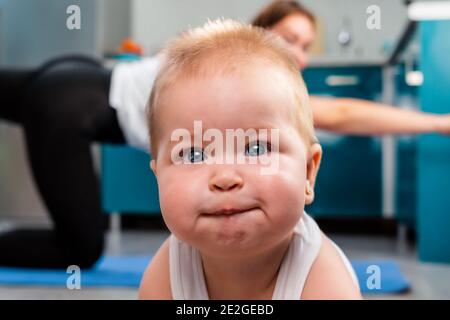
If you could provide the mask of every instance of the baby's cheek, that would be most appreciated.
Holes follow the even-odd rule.
[[[164,220],[171,232],[175,233],[180,239],[183,239],[185,234],[189,233],[194,226],[197,210],[199,205],[198,192],[198,182],[195,178],[185,174],[182,172],[173,170],[173,172],[168,172],[158,177],[161,210],[163,215]]]
[[[171,231],[176,233],[183,232],[184,229],[188,229],[193,219],[193,213],[195,205],[195,199],[192,195],[192,188],[188,185],[186,185],[180,181],[175,179],[167,179],[161,183],[159,188],[160,196],[160,204],[164,220]]]
[[[269,206],[273,206],[276,212],[302,212],[305,201],[305,195],[303,191],[305,187],[305,177],[300,174],[288,170],[284,171],[280,170],[280,172],[276,175],[266,177],[266,183],[261,183],[260,186]]]
[[[298,205],[304,203],[304,193],[300,192],[301,188],[301,183],[297,182],[293,182],[291,178],[285,179],[280,179],[273,182],[273,186],[274,190],[277,190],[276,194],[278,198],[283,199],[282,204],[290,205]]]

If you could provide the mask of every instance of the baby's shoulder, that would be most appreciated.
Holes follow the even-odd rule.
[[[328,237],[322,234],[322,244],[317,257],[311,268],[305,283],[301,297],[303,299],[315,299],[319,300],[334,299],[338,300],[343,299],[362,299],[358,288],[355,284],[350,273],[336,248]]]
[[[169,260],[169,245],[170,237],[162,245],[151,261],[142,278],[139,290],[139,299],[152,300],[172,300],[170,281]]]

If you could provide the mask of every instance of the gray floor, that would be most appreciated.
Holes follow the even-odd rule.
[[[350,236],[349,235],[330,235],[351,259],[395,259],[412,285],[411,291],[405,294],[393,295],[365,295],[366,299],[450,299],[450,265],[428,264],[418,262],[414,248],[407,245],[403,241],[381,236]],[[70,290],[63,288],[29,287],[0,286],[0,299],[137,299],[137,289],[119,288],[83,288],[79,290]],[[116,234],[109,234],[107,253],[114,254],[153,254],[168,235],[165,231],[154,230],[152,231],[143,231],[123,232],[120,239]]]

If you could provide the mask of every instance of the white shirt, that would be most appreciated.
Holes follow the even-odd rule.
[[[112,107],[116,109],[118,118],[119,124],[124,134],[127,143],[149,153],[150,147],[148,132],[146,108],[154,82],[160,67],[162,58],[158,56],[147,57],[137,61],[127,62],[121,62],[115,65],[112,72],[109,96],[109,102]]]
[[[322,235],[321,231],[316,223],[311,217],[304,213],[294,229],[294,236],[284,257],[280,268],[272,298],[274,300],[296,300],[300,299],[305,283],[313,263],[316,259],[320,250],[322,242]],[[169,241],[169,250],[170,282],[172,295],[174,300],[207,300],[209,297],[204,276],[200,252],[196,249],[185,243],[179,240],[172,234]],[[359,287],[356,275],[350,263],[344,254],[333,242],[354,282]]]

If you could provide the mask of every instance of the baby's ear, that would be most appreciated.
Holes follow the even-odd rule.
[[[157,175],[156,166],[156,161],[153,159],[152,159],[149,164],[150,168],[153,172],[155,176]]]
[[[314,199],[314,188],[317,175],[319,169],[322,156],[322,149],[319,143],[313,143],[310,147],[308,154],[307,173],[307,179],[305,189],[305,204],[311,204]]]

